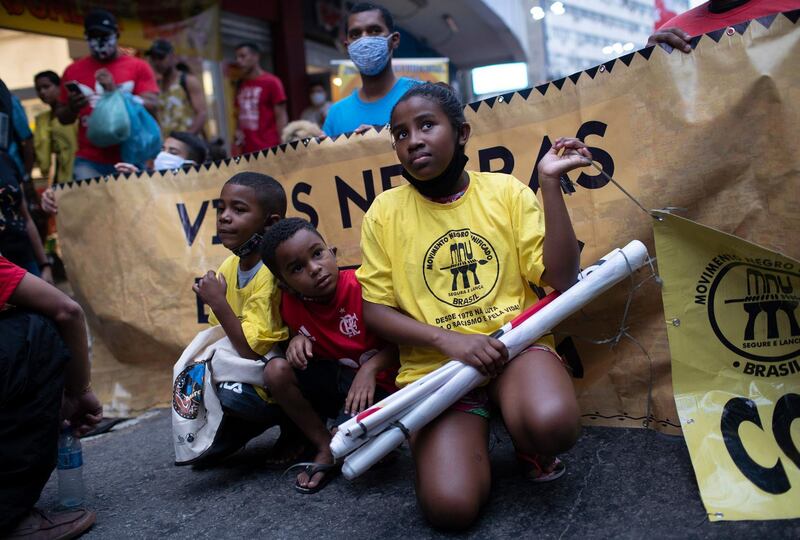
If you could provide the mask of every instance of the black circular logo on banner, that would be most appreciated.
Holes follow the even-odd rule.
[[[767,362],[779,362],[797,357],[800,353],[800,327],[798,320],[800,297],[800,276],[790,263],[781,264],[777,260],[772,266],[762,266],[744,262],[731,262],[718,272],[710,288],[707,306],[709,321],[714,332],[722,344],[738,355],[753,360]]]

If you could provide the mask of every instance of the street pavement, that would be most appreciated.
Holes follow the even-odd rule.
[[[414,499],[412,459],[406,446],[393,464],[371,471],[351,483],[340,476],[316,495],[303,495],[292,490],[294,476],[263,468],[263,456],[275,439],[278,429],[268,431],[216,469],[202,470],[174,466],[169,410],[160,408],[105,434],[84,440],[83,449],[88,496],[86,504],[97,512],[97,524],[84,538],[286,538],[466,538],[619,539],[765,538],[774,539],[800,539],[800,520],[709,523],[700,499],[684,440],[645,430],[614,428],[585,428],[577,446],[563,457],[568,466],[564,478],[549,484],[533,484],[518,475],[509,438],[499,425],[493,426],[493,484],[490,502],[474,527],[462,535],[440,534],[429,527],[419,513]],[[57,503],[56,473],[52,474],[38,506],[52,509]]]

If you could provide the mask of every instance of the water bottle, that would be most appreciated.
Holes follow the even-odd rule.
[[[60,507],[71,508],[82,506],[85,498],[85,490],[82,472],[82,449],[80,439],[73,436],[71,428],[63,428],[60,434],[58,444],[58,459],[57,463],[58,477],[58,495]]]

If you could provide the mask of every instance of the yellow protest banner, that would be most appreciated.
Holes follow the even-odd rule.
[[[800,262],[733,236],[669,214],[661,213],[654,227],[659,271],[663,280],[663,302],[672,361],[673,384],[677,408],[705,507],[711,520],[800,518],[800,420],[800,387]]]
[[[190,4],[176,0],[166,0],[158,3],[121,3],[108,7],[117,15],[120,32],[120,45],[144,51],[157,39],[170,40],[178,54],[209,59],[220,59],[219,24],[219,4],[211,0],[203,0]],[[68,38],[84,39],[83,17],[89,9],[84,3],[73,0],[26,2],[22,0],[4,0],[0,5],[0,27]]]
[[[398,58],[392,60],[392,67],[397,77],[403,77],[430,82],[449,82],[449,60],[445,58]],[[338,60],[333,62],[336,69],[331,78],[332,100],[337,101],[348,96],[356,89],[360,87],[361,80],[359,72],[351,60]]]
[[[536,163],[558,136],[575,136],[585,141],[598,164],[647,207],[686,207],[688,217],[799,258],[800,243],[785,231],[800,231],[800,61],[800,37],[796,16],[788,14],[738,27],[736,31],[699,37],[691,54],[651,47],[551,83],[470,104],[464,112],[474,131],[466,149],[469,169],[510,173],[537,191]],[[107,178],[58,188],[58,225],[67,270],[78,297],[90,317],[95,337],[93,382],[112,412],[130,412],[167,401],[171,366],[195,334],[204,327],[207,313],[190,289],[195,279],[218,266],[228,253],[215,237],[215,203],[223,183],[238,171],[255,171],[272,175],[285,186],[290,215],[311,219],[329,242],[339,248],[339,265],[350,266],[360,263],[359,239],[362,216],[379,193],[404,181],[386,129],[365,134],[292,143],[240,158],[184,171]],[[586,424],[640,427],[644,424],[675,433],[679,428],[671,384],[669,352],[659,289],[652,279],[636,290],[624,326],[635,341],[625,338],[612,347],[594,342],[618,335],[631,286],[621,284],[557,328],[559,349],[571,364],[577,393]],[[652,218],[592,168],[571,174],[576,191],[565,199],[578,239],[585,243],[581,259],[583,266],[635,238],[644,241],[653,253]]]

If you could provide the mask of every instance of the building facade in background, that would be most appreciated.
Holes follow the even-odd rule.
[[[545,53],[543,71],[547,80],[557,79],[644,47],[649,37],[668,13],[676,14],[689,9],[689,0],[534,0],[530,9],[531,31],[540,33]]]

